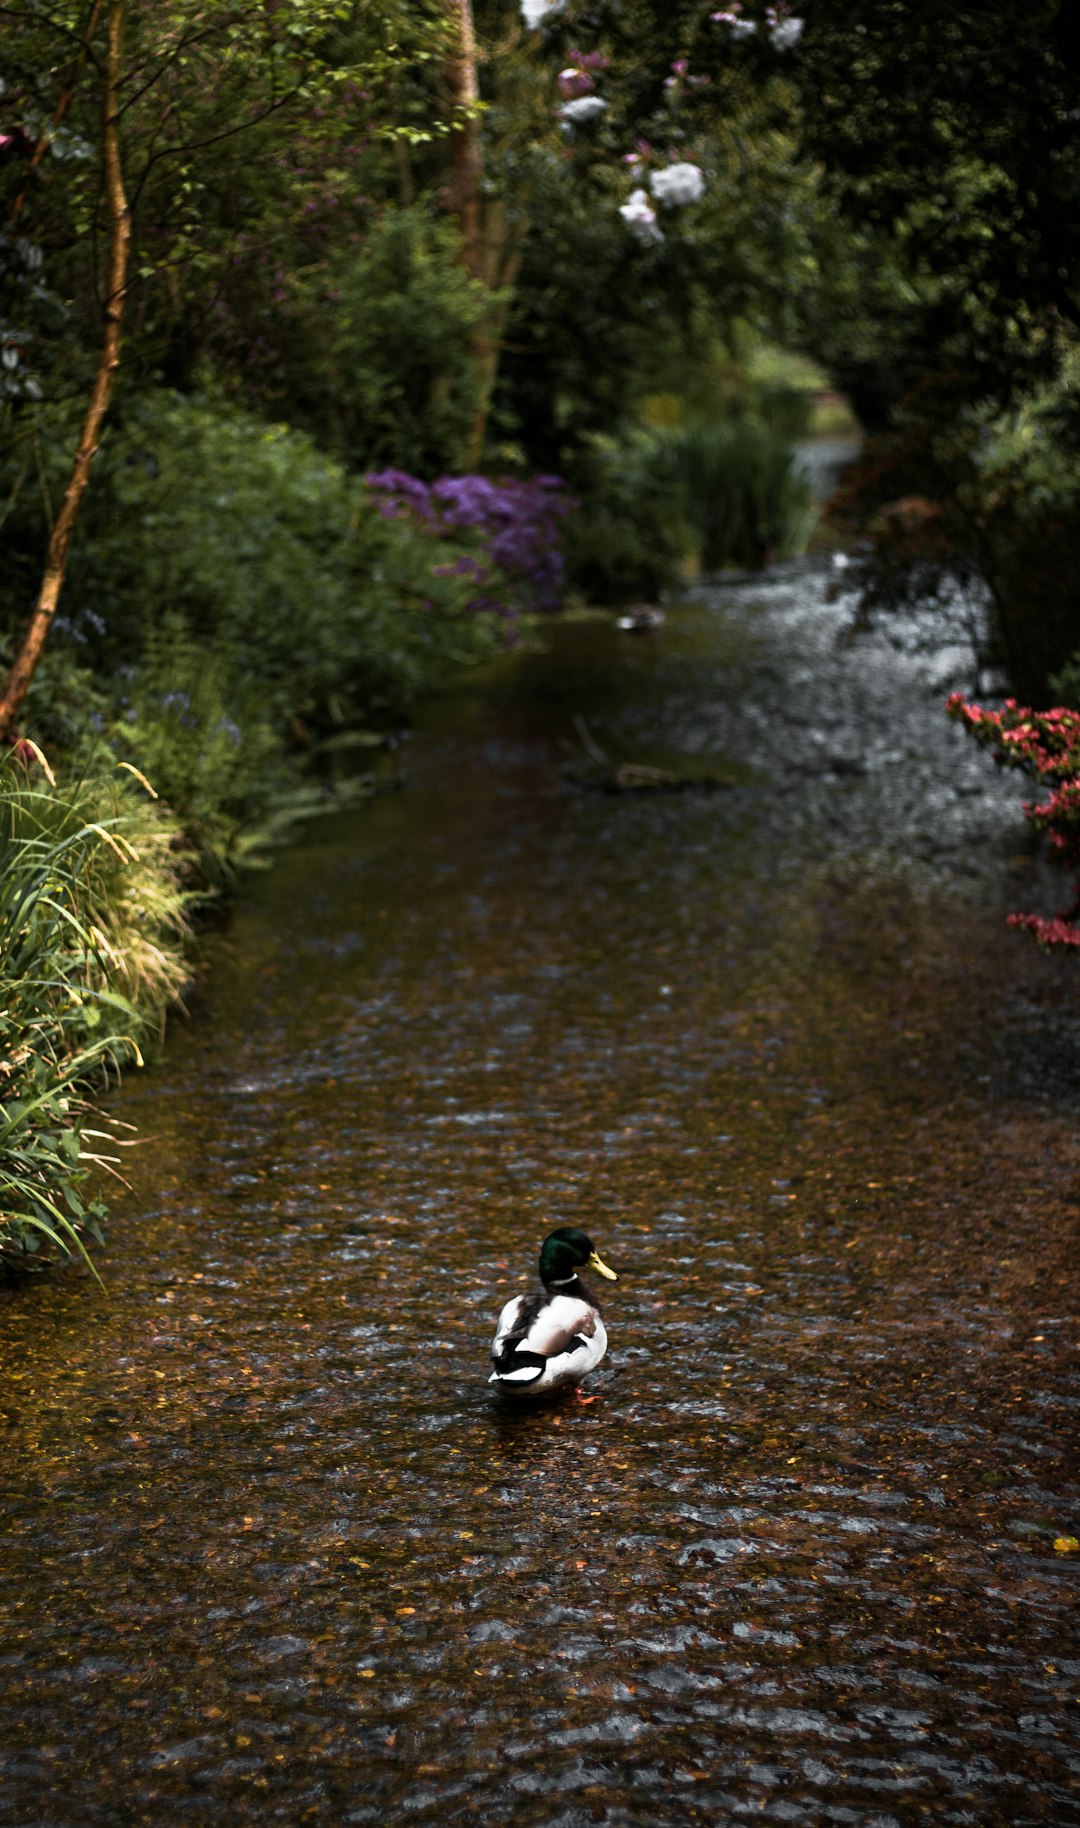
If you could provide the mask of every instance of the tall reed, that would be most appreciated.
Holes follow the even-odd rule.
[[[813,526],[814,512],[810,482],[790,446],[791,425],[778,426],[750,417],[725,422],[687,424],[663,436],[657,462],[681,493],[684,516],[698,538],[702,568],[710,571],[731,565],[755,569],[775,559],[791,556],[804,548]]]

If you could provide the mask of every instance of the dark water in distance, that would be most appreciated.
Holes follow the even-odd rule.
[[[71,1275],[6,1296],[0,1314],[4,1527],[0,1593],[0,1818],[10,1824],[500,1822],[549,1828],[686,1823],[1080,1823],[1075,1555],[1053,1545],[1078,1531],[1074,1380],[1080,1004],[1075,975],[1002,930],[1001,908],[1027,888],[1017,790],[943,720],[913,664],[876,648],[835,651],[837,623],[813,568],[709,595],[653,639],[575,623],[432,708],[408,758],[409,790],[315,827],[245,892],[190,1022],[115,1104],[145,1132],[104,1265],[108,1300]],[[584,1403],[507,1413],[485,1387],[487,1343],[501,1302],[531,1281],[538,1242],[558,1222],[582,1223],[621,1277],[604,1295],[612,1348]],[[614,755],[725,773],[737,784],[711,792],[614,797],[569,786],[560,764],[575,712]]]

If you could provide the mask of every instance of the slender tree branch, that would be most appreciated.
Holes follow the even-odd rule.
[[[87,58],[92,56],[92,41],[100,15],[102,0],[94,0],[85,29],[79,55],[68,83],[59,100],[49,128],[39,137],[29,164],[27,177],[13,203],[9,218],[9,233],[14,232],[29,191],[29,174],[39,166],[50,142],[69,110]]]
[[[108,289],[104,307],[105,328],[100,358],[64,497],[49,536],[41,585],[24,641],[0,692],[0,738],[8,736],[20,710],[53,622],[65,575],[70,542],[111,397],[120,354],[131,232],[130,211],[125,192],[122,160],[117,124],[117,89],[121,70],[125,0],[109,0],[106,50],[102,83],[102,160],[110,230]]]
[[[298,87],[287,92],[277,101],[267,106],[262,113],[245,122],[203,139],[163,148],[152,155],[146,162],[134,188],[133,197],[137,201],[141,196],[152,167],[171,157],[181,157],[220,143],[250,130],[276,114],[301,92]]]

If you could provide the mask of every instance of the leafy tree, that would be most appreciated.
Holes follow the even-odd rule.
[[[9,159],[8,230],[34,220],[34,237],[6,248],[3,275],[13,302],[41,304],[27,278],[42,265],[65,309],[52,338],[37,337],[37,372],[21,372],[8,395],[9,432],[33,440],[35,400],[84,387],[88,350],[97,345],[82,430],[59,511],[51,528],[41,584],[28,630],[0,698],[0,735],[16,717],[56,610],[73,530],[119,369],[125,321],[132,326],[129,363],[172,362],[190,335],[191,296],[205,298],[237,232],[225,204],[243,190],[244,161],[290,123],[324,118],[322,153],[342,144],[347,114],[363,104],[363,131],[377,132],[381,122],[368,85],[390,87],[403,55],[393,28],[405,24],[412,51],[422,55],[436,28],[424,14],[413,20],[398,0],[359,9],[328,0],[295,0],[288,8],[266,9],[227,0],[178,0],[126,14],[123,1],[0,6],[7,99],[15,131],[4,136],[9,153],[33,148],[29,160]],[[19,371],[30,335],[12,321],[8,304],[3,342]],[[101,234],[107,249],[103,275],[87,254]],[[129,257],[142,290],[128,289]],[[61,163],[46,153],[78,155]],[[290,175],[287,157],[276,169]]]
[[[108,231],[107,273],[103,303],[104,326],[100,352],[62,502],[49,533],[41,582],[24,639],[0,692],[0,737],[6,736],[19,712],[56,612],[74,526],[109,405],[119,362],[131,234],[131,224],[120,145],[119,122],[125,12],[123,0],[109,0],[100,72],[102,123],[102,176]],[[87,60],[95,53],[93,34],[102,8],[95,3],[80,47]],[[21,192],[11,213],[15,216],[21,203]]]
[[[1080,14],[1058,0],[1015,0],[941,7],[928,0],[820,0],[810,11],[792,72],[798,85],[802,141],[823,168],[827,193],[856,237],[861,262],[885,259],[893,293],[874,351],[850,338],[850,314],[824,341],[871,423],[878,423],[924,374],[949,374],[953,398],[1007,400],[1056,369],[1070,325],[1080,324],[1080,225],[1074,205],[1080,181]],[[882,296],[870,273],[863,301],[880,324]]]

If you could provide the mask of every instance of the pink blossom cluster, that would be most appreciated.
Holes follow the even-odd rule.
[[[569,52],[568,66],[561,71],[557,78],[557,85],[560,95],[565,99],[572,100],[591,95],[595,90],[595,77],[610,68],[610,57],[599,51],[589,53],[574,49]]]
[[[785,6],[768,6],[765,13],[765,25],[774,50],[783,52],[793,48],[799,43],[805,23],[801,17],[791,15]],[[725,9],[710,14],[711,21],[727,26],[731,39],[737,40],[755,35],[758,29],[757,21],[744,17],[741,0],[731,0]]]
[[[993,752],[999,765],[1021,768],[1046,787],[1048,798],[1024,803],[1024,812],[1032,827],[1044,835],[1050,858],[1062,867],[1080,872],[1080,712],[1061,706],[1038,713],[1010,698],[998,712],[970,703],[962,693],[954,692],[947,701],[946,712]],[[1029,932],[1047,948],[1080,947],[1080,877],[1078,873],[1071,904],[1053,919],[1033,914],[1012,914],[1008,918],[1009,925]]]
[[[681,84],[693,89],[707,86],[710,81],[709,75],[691,75],[688,59],[680,57],[671,63],[671,74],[665,79],[664,88],[670,92],[678,90]]]

